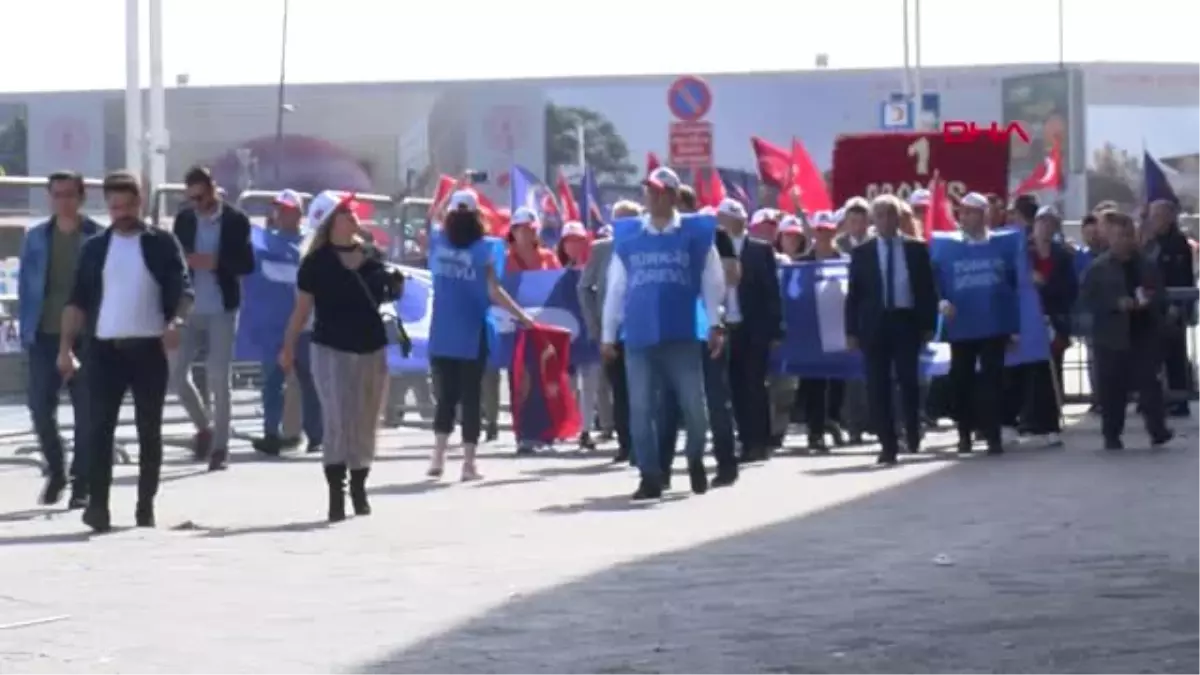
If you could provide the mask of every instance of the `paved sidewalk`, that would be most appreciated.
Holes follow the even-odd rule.
[[[156,531],[128,529],[88,538],[76,514],[49,513],[31,506],[41,481],[30,466],[0,461],[0,672],[923,672],[1198,672],[1198,467],[1195,422],[1188,436],[1161,453],[1135,449],[1145,436],[1130,434],[1130,451],[1102,454],[1094,428],[1071,431],[1067,450],[1016,451],[1002,458],[957,459],[940,450],[908,459],[895,469],[871,469],[870,449],[829,457],[780,457],[747,471],[737,487],[695,498],[678,489],[663,503],[646,507],[628,503],[634,475],[597,457],[557,456],[512,460],[510,443],[499,445],[481,465],[489,480],[470,485],[422,480],[428,431],[385,430],[384,453],[372,477],[375,514],[328,528],[323,521],[324,486],[314,458],[258,461],[243,448],[230,472],[209,475],[184,462],[167,467]],[[133,469],[120,468],[113,513],[117,525],[132,525]],[[949,446],[951,434],[939,434],[931,445]]]

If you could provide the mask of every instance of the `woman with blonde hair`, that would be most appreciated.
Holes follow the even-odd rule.
[[[380,305],[396,300],[403,292],[403,274],[370,255],[358,233],[360,228],[352,195],[339,199],[319,220],[304,253],[297,275],[297,298],[277,360],[285,371],[292,367],[298,337],[313,316],[310,363],[323,414],[324,429],[323,462],[328,489],[328,517],[331,522],[345,520],[344,487],[348,473],[351,503],[356,515],[368,515],[371,511],[367,498],[366,483],[376,450],[376,431],[388,377],[385,349],[389,340],[387,327],[379,311]]]

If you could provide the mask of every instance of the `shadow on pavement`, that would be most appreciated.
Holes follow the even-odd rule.
[[[927,476],[849,503],[687,549],[622,564],[574,582],[514,600],[445,632],[350,670],[372,672],[626,673],[686,672],[1198,672],[1198,459],[1193,439],[1186,439],[1166,453],[1130,452],[1115,457],[1087,450],[1028,453],[954,463]],[[557,508],[556,513],[678,507],[685,505],[630,506],[627,500],[616,498]],[[802,489],[821,489],[819,480]]]
[[[318,520],[254,526],[229,528],[217,527],[211,528],[189,521],[169,529],[176,531],[183,531],[196,532],[201,538],[223,538],[253,535],[289,533],[302,533],[325,529],[331,526],[327,519]]]

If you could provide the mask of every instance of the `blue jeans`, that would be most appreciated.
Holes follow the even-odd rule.
[[[634,455],[640,472],[645,480],[662,480],[664,470],[656,428],[661,426],[662,420],[656,411],[664,408],[663,394],[673,395],[681,412],[686,433],[685,451],[689,461],[702,461],[708,429],[708,423],[704,392],[704,373],[699,350],[695,341],[663,343],[642,349],[626,349],[626,368],[629,396],[630,424]]]
[[[310,444],[320,444],[323,440],[322,409],[317,394],[310,365],[310,335],[303,335],[297,340],[293,370],[301,390],[303,427]],[[264,414],[264,433],[269,436],[279,436],[284,406],[284,391],[286,376],[275,360],[262,363],[263,373],[262,395]]]
[[[57,357],[59,349],[59,336],[39,333],[28,350],[28,373],[27,402],[35,432],[50,475],[65,476],[64,450],[57,417],[60,393],[63,383],[57,367]],[[76,354],[81,362],[81,367],[67,384],[75,418],[73,453],[70,471],[71,478],[85,478],[88,457],[86,441],[89,421],[85,380],[87,368],[86,356],[77,347]]]
[[[715,358],[710,357],[708,343],[699,343],[698,347],[703,367],[705,401],[710,429],[712,433],[713,453],[719,468],[729,472],[737,469],[737,463],[734,438],[734,426],[728,370],[729,365],[728,348]],[[672,392],[664,390],[658,412],[659,417],[658,436],[660,458],[664,472],[669,471],[675,456],[680,416],[680,407]]]

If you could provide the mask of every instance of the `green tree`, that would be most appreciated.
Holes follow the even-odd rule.
[[[0,165],[0,175],[20,176],[27,175],[28,171],[27,138],[27,122],[22,114],[6,121],[0,120]]]
[[[1087,172],[1088,190],[1088,199],[1093,204],[1110,200],[1122,204],[1135,204],[1138,200],[1138,191],[1141,180],[1142,168],[1140,158],[1111,144],[1106,144],[1093,153],[1091,164]]]
[[[578,161],[578,128],[582,125],[585,143],[584,152],[586,163],[595,171],[597,182],[605,184],[629,184],[638,171],[637,166],[630,162],[628,146],[611,121],[598,112],[586,108],[562,107],[547,103],[545,116],[546,156],[546,167],[548,178],[554,176],[558,167],[576,165]]]

